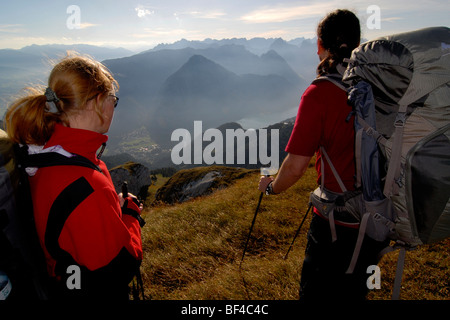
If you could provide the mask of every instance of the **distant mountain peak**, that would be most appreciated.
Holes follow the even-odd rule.
[[[235,74],[221,66],[221,65],[199,54],[193,54],[189,59],[178,71],[171,76],[171,77],[187,76],[198,79],[208,77],[214,75],[214,78],[219,78],[235,76]]]
[[[280,38],[276,38],[274,42],[272,44],[273,47],[282,45],[286,45],[288,44],[287,41],[283,40],[285,39]]]
[[[217,64],[212,61],[208,59],[202,55],[198,54],[195,54],[191,56],[188,62],[188,63],[193,64],[201,64],[206,63],[215,64]]]

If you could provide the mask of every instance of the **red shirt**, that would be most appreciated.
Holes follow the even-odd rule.
[[[319,149],[320,145],[324,147],[339,175],[348,190],[354,190],[355,174],[354,147],[354,118],[352,117],[349,121],[345,121],[352,109],[347,103],[347,93],[329,81],[322,81],[315,84],[311,84],[307,89],[302,96],[296,120],[291,136],[286,148],[287,152],[292,154],[311,157],[317,152],[316,167],[318,175],[318,184],[321,180],[321,164],[320,160],[321,156]],[[325,188],[335,192],[342,192],[326,160],[324,158],[325,168]]]
[[[100,146],[107,141],[107,136],[95,132],[56,125],[54,133],[45,147],[60,145],[68,152],[77,154],[85,157],[101,168],[102,173],[89,168],[74,166],[54,166],[40,169],[29,179],[32,195],[35,219],[38,235],[47,258],[47,264],[50,274],[54,276],[55,261],[49,253],[45,245],[45,234],[50,210],[55,200],[65,188],[81,177],[86,180],[93,190],[91,194],[85,199],[73,210],[63,226],[58,242],[61,249],[67,251],[79,265],[84,266],[91,270],[95,270],[109,264],[124,247],[136,260],[142,260],[141,231],[137,220],[129,215],[123,215],[109,172],[104,162],[97,158],[96,153]]]

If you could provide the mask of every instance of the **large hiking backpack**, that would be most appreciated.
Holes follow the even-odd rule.
[[[392,298],[398,299],[405,256],[405,251],[423,244],[431,244],[450,237],[450,29],[445,27],[435,27],[389,36],[364,43],[353,51],[342,79],[332,75],[319,78],[315,81],[331,81],[346,91],[355,116],[355,133],[356,185],[362,192],[349,195],[343,190],[344,196],[328,192],[321,187],[311,194],[311,203],[329,215],[331,224],[337,199],[341,199],[341,207],[355,215],[360,220],[360,233],[348,272],[352,272],[357,260],[364,234],[378,241],[393,240],[396,244],[387,248],[386,252],[396,248],[401,248]],[[325,151],[321,148],[323,156],[330,166],[336,179],[340,179]]]
[[[51,284],[47,271],[44,254],[39,243],[34,222],[32,203],[28,180],[25,168],[36,168],[60,165],[73,165],[87,167],[101,171],[98,167],[88,160],[79,156],[67,157],[55,152],[28,155],[27,146],[20,146],[11,142],[5,133],[0,138],[0,281],[0,300],[45,300],[49,298]]]
[[[14,149],[14,145],[5,135],[0,138],[0,269],[6,282],[2,294],[2,300],[7,298],[30,299],[47,299],[47,289],[45,259],[39,244],[34,225],[32,211],[27,209],[32,199],[24,199],[25,195],[18,197],[22,190],[20,173],[18,169]]]
[[[357,136],[362,138],[362,150],[356,150],[361,156],[358,170],[365,200],[370,206],[371,201],[379,202],[389,198],[393,205],[393,215],[383,217],[394,222],[394,229],[384,231],[378,227],[372,238],[388,236],[408,246],[414,247],[418,245],[436,242],[450,236],[450,55],[450,29],[445,27],[435,27],[391,36],[368,42],[353,51],[343,80],[354,85],[349,94],[350,104],[354,105],[357,115],[356,124]],[[377,152],[370,143],[377,147],[374,142],[378,143],[381,162],[371,161]],[[384,177],[383,170],[379,165],[384,165],[387,170]]]

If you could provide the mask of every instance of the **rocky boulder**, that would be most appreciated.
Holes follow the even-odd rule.
[[[143,200],[147,197],[147,193],[148,187],[152,184],[150,174],[150,170],[142,164],[132,162],[128,162],[123,165],[114,168],[109,170],[116,192],[120,193],[123,182],[126,181],[128,185],[128,191]]]
[[[174,174],[156,193],[155,200],[171,204],[187,201],[187,200],[212,193],[214,190],[225,187],[232,183],[237,179],[240,179],[256,170],[218,166],[208,166],[181,170]]]

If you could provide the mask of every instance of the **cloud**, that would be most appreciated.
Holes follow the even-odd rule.
[[[225,15],[226,17],[226,13],[219,11],[186,11],[184,12],[177,12],[173,13],[173,15],[178,22],[180,22],[185,18],[202,19],[209,20],[213,20],[222,19]]]
[[[251,12],[241,17],[240,20],[249,23],[265,23],[284,22],[299,19],[317,16],[322,16],[331,8],[335,6],[329,2],[322,2],[320,3],[315,3],[310,5],[298,6],[291,6],[265,7]]]
[[[402,17],[389,17],[387,18],[382,18],[381,21],[388,22],[392,22],[400,20],[404,20],[404,18]]]
[[[192,11],[187,13],[185,13],[194,17],[205,19],[217,19],[222,17],[226,15],[224,12],[216,11],[203,12],[201,11]]]
[[[23,26],[24,25],[18,24],[0,24],[0,32],[7,33],[19,33],[24,31]]]
[[[147,9],[141,6],[139,6],[135,8],[136,13],[139,18],[143,18],[149,15],[153,15],[155,12],[152,10]]]
[[[144,28],[144,32],[140,33],[135,33],[131,35],[134,38],[157,38],[165,36],[175,36],[175,37],[188,35],[190,33],[186,30],[182,29],[162,28],[153,28],[155,29],[148,28]]]
[[[85,23],[81,23],[80,25],[80,29],[87,29],[87,28],[99,26],[98,24],[94,24],[86,22]]]

